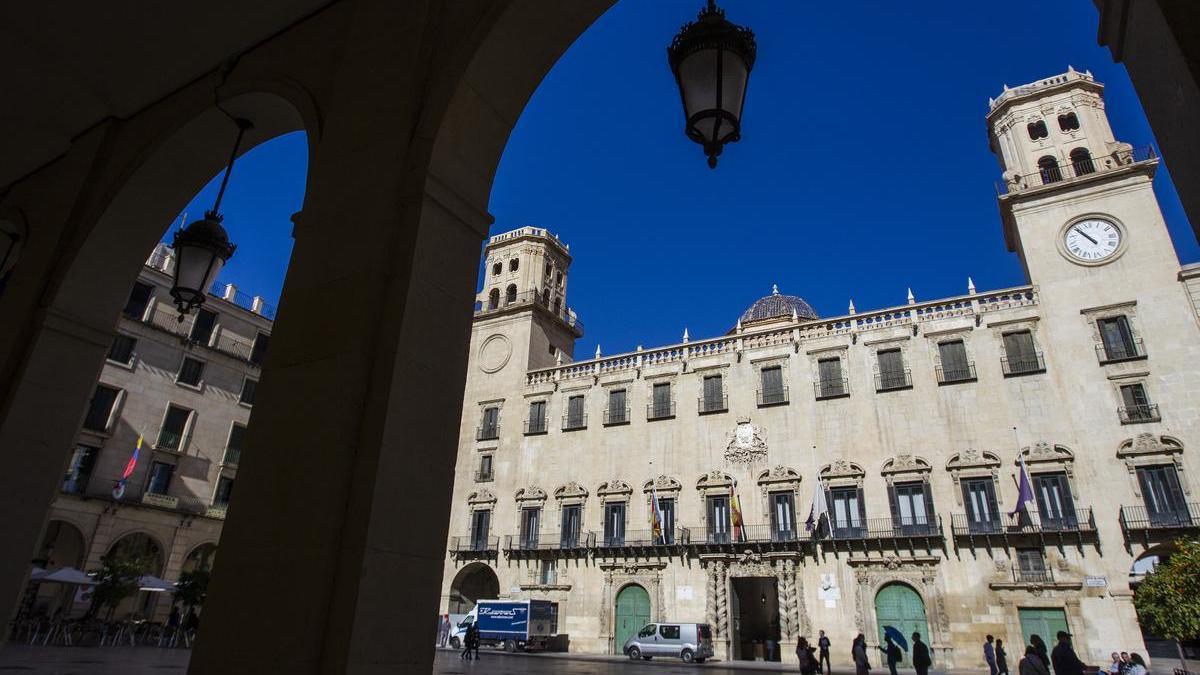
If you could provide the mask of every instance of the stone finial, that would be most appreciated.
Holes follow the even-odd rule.
[[[799,320],[798,313],[795,307],[793,307],[792,312],[791,318],[792,322],[798,322]]]
[[[689,336],[688,329],[685,327],[682,338],[682,342],[684,343],[688,343],[689,341]]]
[[[989,108],[994,106],[994,100],[993,98],[989,96],[988,98],[988,102]]]
[[[739,333],[743,331],[743,327],[741,319],[739,318],[736,325],[736,331],[739,332]]]
[[[222,296],[225,300],[232,302],[235,300],[237,291],[236,287],[232,282],[226,285],[224,292]]]
[[[772,295],[779,295],[779,292],[777,284],[773,284],[772,287]]]
[[[595,354],[595,358],[600,360],[601,356],[601,348],[599,344],[598,343],[596,349]]]
[[[907,293],[907,303],[910,305],[915,304],[915,298],[911,288],[908,288]]]
[[[638,344],[636,348],[637,353],[638,352],[642,352],[643,350],[643,345],[639,344]]]
[[[1003,87],[1003,91],[1007,92],[1009,89],[1008,85],[1004,83]]]
[[[556,365],[561,366],[563,362],[562,350],[556,350]]]
[[[1074,73],[1075,71],[1072,65],[1071,66],[1069,63],[1067,72],[1070,73]]]
[[[967,289],[969,295],[976,295],[976,288],[971,277],[968,277],[968,284]]]
[[[850,299],[849,304],[848,313],[852,315],[856,314],[856,309],[852,299]]]

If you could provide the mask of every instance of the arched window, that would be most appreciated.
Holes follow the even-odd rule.
[[[493,276],[502,274],[503,264],[500,262],[495,262],[492,267],[492,272]]]
[[[515,284],[511,284],[506,288],[505,301],[506,305],[516,302],[517,298],[517,287]]]
[[[547,288],[542,291],[541,301],[544,306],[549,306],[550,292],[549,288]]]
[[[509,268],[510,272],[514,272],[518,270],[519,266],[519,258],[512,258],[509,263]]]
[[[1028,133],[1031,140],[1037,140],[1049,137],[1047,126],[1044,121],[1038,120],[1040,121],[1028,123],[1027,127]]]
[[[488,309],[491,310],[498,308],[499,304],[500,294],[499,289],[493,289],[490,291],[489,296]]]
[[[1058,116],[1058,121],[1060,128],[1063,132],[1078,130],[1080,127],[1079,120],[1074,112],[1063,114]]]
[[[1043,184],[1048,184],[1061,181],[1062,175],[1056,159],[1052,156],[1047,155],[1042,157],[1038,161],[1038,165]]]
[[[1095,172],[1095,167],[1089,151],[1085,148],[1080,147],[1071,151],[1069,155],[1076,176],[1090,174]]]

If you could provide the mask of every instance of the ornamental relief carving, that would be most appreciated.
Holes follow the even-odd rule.
[[[545,500],[547,497],[545,491],[538,487],[534,486],[531,486],[519,489],[515,492],[515,501],[528,501]]]
[[[916,591],[923,601],[932,633],[931,643],[944,641],[946,633],[949,629],[949,620],[945,610],[944,596],[937,582],[936,559],[915,561],[903,559],[892,554],[881,559],[852,559],[850,563],[857,566],[870,565],[856,569],[856,626],[860,632],[865,632],[865,625],[874,623],[874,596],[885,586],[892,583],[906,584]]]
[[[554,492],[555,499],[580,498],[586,498],[589,494],[587,490],[581,486],[575,481],[570,482],[557,488]]]
[[[494,494],[490,491],[486,489],[480,489],[474,492],[473,492],[468,495],[468,503],[472,505],[481,504],[494,504],[497,500]]]
[[[732,488],[734,482],[732,477],[724,472],[719,470],[713,470],[699,477],[696,484],[696,488],[701,491],[710,490],[724,490]]]
[[[755,463],[766,460],[768,451],[765,439],[766,430],[751,423],[750,418],[738,418],[736,428],[729,436],[729,440],[724,453],[727,462],[749,466]]]
[[[682,486],[680,482],[674,478],[666,475],[660,475],[657,477],[647,481],[643,484],[643,491],[647,493],[652,491],[663,492],[677,492],[681,490]]]
[[[614,479],[600,485],[597,490],[598,496],[627,495],[632,493],[632,489],[625,481],[618,479]]]

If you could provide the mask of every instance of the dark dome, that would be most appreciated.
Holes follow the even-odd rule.
[[[740,316],[740,323],[747,323],[776,318],[790,318],[794,313],[801,319],[807,319],[814,320],[819,318],[814,309],[803,299],[797,296],[780,294],[776,285],[771,294],[759,299]]]

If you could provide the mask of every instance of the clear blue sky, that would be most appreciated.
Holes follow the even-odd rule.
[[[574,257],[567,296],[589,329],[575,350],[577,359],[591,355],[598,341],[606,354],[678,341],[686,325],[695,339],[724,333],[747,306],[777,283],[782,292],[802,295],[823,315],[843,314],[851,297],[860,311],[903,303],[908,286],[920,300],[963,293],[970,275],[981,290],[1025,283],[1018,260],[1003,244],[994,188],[1000,172],[986,138],[987,99],[1003,89],[1065,71],[1089,69],[1105,86],[1108,112],[1117,138],[1140,146],[1154,140],[1126,73],[1096,42],[1097,13],[1091,0],[1022,0],[1006,3],[851,1],[836,3],[722,0],[730,19],[755,30],[760,48],[747,95],[742,142],[728,147],[716,171],[708,170],[701,150],[685,138],[678,94],[665,60],[665,47],[684,21],[694,17],[703,0],[622,0],[573,45],[538,89],[509,140],[492,193],[493,234],[527,224],[550,228],[570,244]],[[223,276],[250,292],[277,298],[290,249],[290,216],[302,203],[305,146],[302,135],[291,135],[256,148],[239,164],[223,210],[239,249]],[[1182,261],[1200,260],[1200,251],[1165,169],[1160,170],[1155,186]],[[188,211],[198,215],[215,187],[210,184]]]

